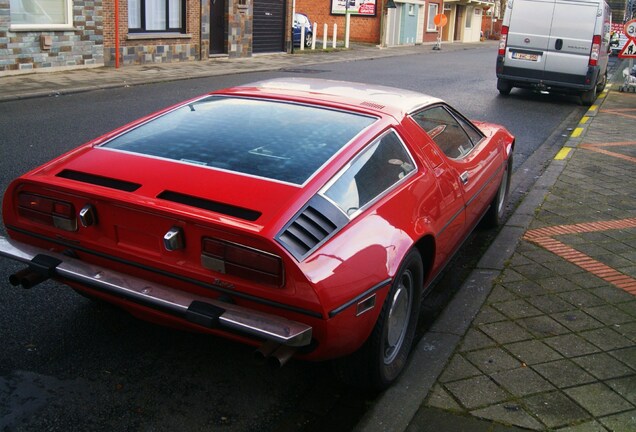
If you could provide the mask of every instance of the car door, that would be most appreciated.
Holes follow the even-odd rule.
[[[435,144],[437,150],[443,154],[439,167],[443,165],[453,179],[453,184],[457,184],[462,193],[466,225],[463,231],[464,236],[477,224],[492,199],[498,185],[502,155],[500,149],[488,145],[487,137],[476,127],[453,109],[444,104],[440,104],[423,109],[411,115],[413,119],[427,134]]]

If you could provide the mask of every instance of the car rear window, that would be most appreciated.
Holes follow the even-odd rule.
[[[211,96],[186,105],[146,123],[107,142],[104,147],[205,166],[296,184],[302,184],[347,143],[364,129],[374,122],[375,118],[353,113],[299,104],[244,98]]]

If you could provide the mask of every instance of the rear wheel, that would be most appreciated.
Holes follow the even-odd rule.
[[[509,95],[512,89],[512,86],[510,82],[504,79],[500,78],[497,81],[497,88],[500,94],[503,95]]]
[[[505,166],[503,176],[497,192],[486,213],[483,219],[484,224],[488,227],[494,227],[498,226],[502,223],[506,204],[508,199],[510,182],[511,178],[513,158],[511,153]]]
[[[360,350],[348,357],[334,361],[337,373],[343,381],[354,386],[379,390],[388,387],[399,375],[405,366],[412,346],[420,308],[420,304],[423,282],[423,266],[421,256],[417,250],[413,249],[407,255],[403,261],[394,279],[375,326],[371,335]]]
[[[589,90],[582,93],[581,96],[581,101],[582,105],[586,106],[590,106],[595,102],[596,98],[596,87],[593,87],[593,88]]]

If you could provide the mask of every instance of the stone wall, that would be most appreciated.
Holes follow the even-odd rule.
[[[66,68],[89,67],[102,65],[104,61],[103,46],[103,25],[102,0],[93,0],[89,1],[77,0],[73,1],[73,30],[48,31],[42,30],[11,30],[10,0],[0,0],[0,74],[27,72],[42,70],[56,70],[60,68]]]

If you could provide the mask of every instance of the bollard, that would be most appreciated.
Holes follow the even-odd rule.
[[[345,48],[349,48],[350,28],[350,14],[346,13],[345,26]],[[350,0],[346,0],[348,4],[348,2]]]
[[[313,24],[312,45],[312,50],[315,50],[316,46],[317,32],[317,22],[314,22]]]
[[[326,49],[327,49],[327,42],[328,30],[328,26],[326,22],[323,27],[323,50]]]
[[[300,32],[300,49],[302,52],[305,48],[304,40],[305,36],[305,28],[304,23],[301,27]]]
[[[335,49],[337,45],[337,25],[338,24],[334,23],[333,31],[333,35],[332,48],[334,48]]]

